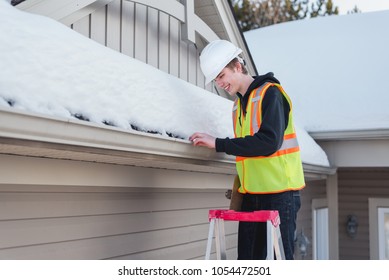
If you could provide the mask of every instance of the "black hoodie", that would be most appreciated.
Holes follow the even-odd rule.
[[[247,157],[262,156],[267,156],[276,152],[282,146],[284,132],[288,124],[290,108],[288,101],[276,86],[273,86],[268,88],[265,96],[262,102],[262,122],[258,131],[252,136],[248,136],[241,138],[227,138],[223,139],[219,138],[216,139],[216,152],[224,152],[231,155]],[[254,80],[249,87],[245,95],[237,94],[238,98],[240,98],[240,103],[243,110],[243,115],[239,118],[245,118],[249,96],[252,91],[267,82],[277,83],[281,83],[275,78],[273,73],[270,72],[265,75],[254,77]]]

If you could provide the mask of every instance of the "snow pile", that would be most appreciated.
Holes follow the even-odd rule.
[[[70,119],[74,118],[117,127],[128,130],[136,130],[160,134],[164,136],[186,139],[196,131],[206,132],[217,137],[232,137],[232,102],[179,79],[148,65],[103,46],[81,35],[56,21],[37,15],[22,12],[0,0],[0,60],[2,64],[0,76],[0,107],[10,107]],[[305,131],[296,125],[301,149],[303,162],[323,166],[329,166],[328,159],[322,150]]]
[[[232,136],[232,125],[231,114],[232,102],[188,83],[148,65],[103,46],[75,32],[63,25],[48,18],[19,11],[5,2],[0,0],[0,60],[2,64],[0,79],[0,106],[11,106],[15,108],[66,118],[76,118],[111,125],[125,129],[133,129],[182,138],[186,138],[196,131],[202,131],[222,137]]]

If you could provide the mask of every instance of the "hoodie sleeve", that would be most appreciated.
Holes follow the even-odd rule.
[[[268,89],[262,103],[262,121],[260,129],[252,136],[248,136],[241,138],[216,138],[216,152],[224,152],[230,155],[247,157],[262,156],[267,156],[276,152],[282,146],[284,132],[288,124],[288,119],[290,108],[289,104],[286,99],[277,87],[273,86]]]

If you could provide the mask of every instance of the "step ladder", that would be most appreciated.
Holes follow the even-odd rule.
[[[272,210],[265,210],[249,212],[239,212],[232,210],[212,209],[214,210],[209,210],[209,218],[210,224],[205,259],[206,260],[210,259],[213,236],[215,233],[216,255],[218,260],[226,260],[226,251],[225,238],[224,221],[233,221],[256,222],[267,222],[267,260],[274,260],[274,251],[277,260],[284,260],[285,256],[281,236],[279,225],[280,225],[280,220],[278,211]]]

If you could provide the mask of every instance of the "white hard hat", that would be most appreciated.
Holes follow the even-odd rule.
[[[215,40],[208,44],[203,50],[200,55],[200,67],[206,79],[205,83],[207,84],[216,78],[226,65],[239,55],[243,51],[230,42],[225,40]]]

